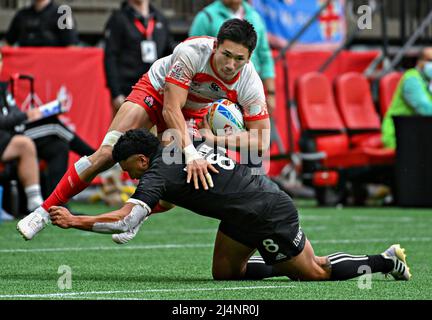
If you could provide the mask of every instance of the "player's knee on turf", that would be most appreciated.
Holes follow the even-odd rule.
[[[325,269],[320,258],[321,257],[312,257],[314,258],[310,259],[310,263],[300,270],[300,271],[297,276],[299,278],[296,280],[307,281],[320,281],[329,279],[330,275],[330,271]]]
[[[330,277],[330,268],[328,262],[327,257],[321,257],[315,256],[313,249],[308,240],[306,240],[305,246],[301,253],[287,261],[274,265],[280,274],[287,276],[292,280],[307,281],[315,281],[328,280]]]
[[[326,280],[329,278],[327,274],[323,269],[319,267],[312,268],[314,269],[309,270],[300,276],[299,280],[304,281],[319,281]]]
[[[227,280],[233,280],[238,279],[241,277],[239,275],[234,273],[230,270],[224,270],[224,269],[213,266],[212,271],[212,276],[214,280],[220,280],[218,281]]]
[[[219,257],[214,259],[212,267],[212,276],[214,280],[237,280],[242,278],[244,274],[245,270],[245,265],[243,269],[241,265],[234,265],[229,261],[223,257]]]

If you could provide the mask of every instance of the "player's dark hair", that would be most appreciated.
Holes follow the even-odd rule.
[[[134,130],[129,130],[123,135],[122,135],[114,146],[112,153],[113,158],[115,162],[125,160],[131,156],[137,154],[142,154],[146,156],[151,158],[156,152],[160,144],[158,139],[151,133],[145,129],[132,129]]]
[[[248,48],[250,55],[255,48],[257,41],[257,35],[253,25],[246,20],[239,19],[235,18],[236,19],[230,19],[224,22],[220,28],[217,37],[218,43],[221,44],[226,40],[229,40],[242,45]]]

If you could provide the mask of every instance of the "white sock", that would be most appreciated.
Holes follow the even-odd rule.
[[[39,184],[34,184],[25,188],[25,192],[27,197],[27,207],[29,211],[32,211],[38,207],[43,203],[43,199],[41,193],[41,189]]]

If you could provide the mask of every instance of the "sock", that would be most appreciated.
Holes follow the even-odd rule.
[[[43,200],[41,193],[41,188],[39,184],[34,184],[25,188],[24,190],[26,194],[27,200],[27,210],[32,211],[38,207],[42,204]]]
[[[345,280],[357,277],[363,274],[363,272],[359,272],[359,268],[363,266],[368,266],[372,273],[381,272],[386,273],[390,272],[393,268],[394,264],[393,260],[384,258],[382,255],[356,255],[356,256],[343,253],[339,252],[328,256],[331,266],[331,280]]]
[[[57,206],[65,204],[68,200],[89,186],[90,183],[81,180],[75,168],[75,164],[68,169],[68,170],[62,178],[54,190],[48,198],[43,202],[42,206],[47,212],[51,206]]]
[[[272,277],[279,276],[271,265],[266,265],[262,257],[258,256],[254,256],[249,259],[249,260],[247,264],[246,271],[244,277],[241,279],[246,280],[260,280],[266,278]]]

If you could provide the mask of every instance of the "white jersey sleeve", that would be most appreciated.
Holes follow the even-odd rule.
[[[242,81],[240,81],[238,97],[238,102],[242,107],[244,121],[254,121],[264,119],[269,117],[268,111],[267,111],[265,95],[263,85],[261,80],[258,74],[252,65],[250,66],[246,66],[242,71]],[[253,62],[248,62],[251,64]]]
[[[175,84],[188,90],[190,86],[192,80],[195,75],[198,71],[199,64],[198,63],[201,59],[198,51],[186,43],[180,43],[175,49],[172,55],[171,60],[171,64],[167,72],[165,79],[165,81]]]

